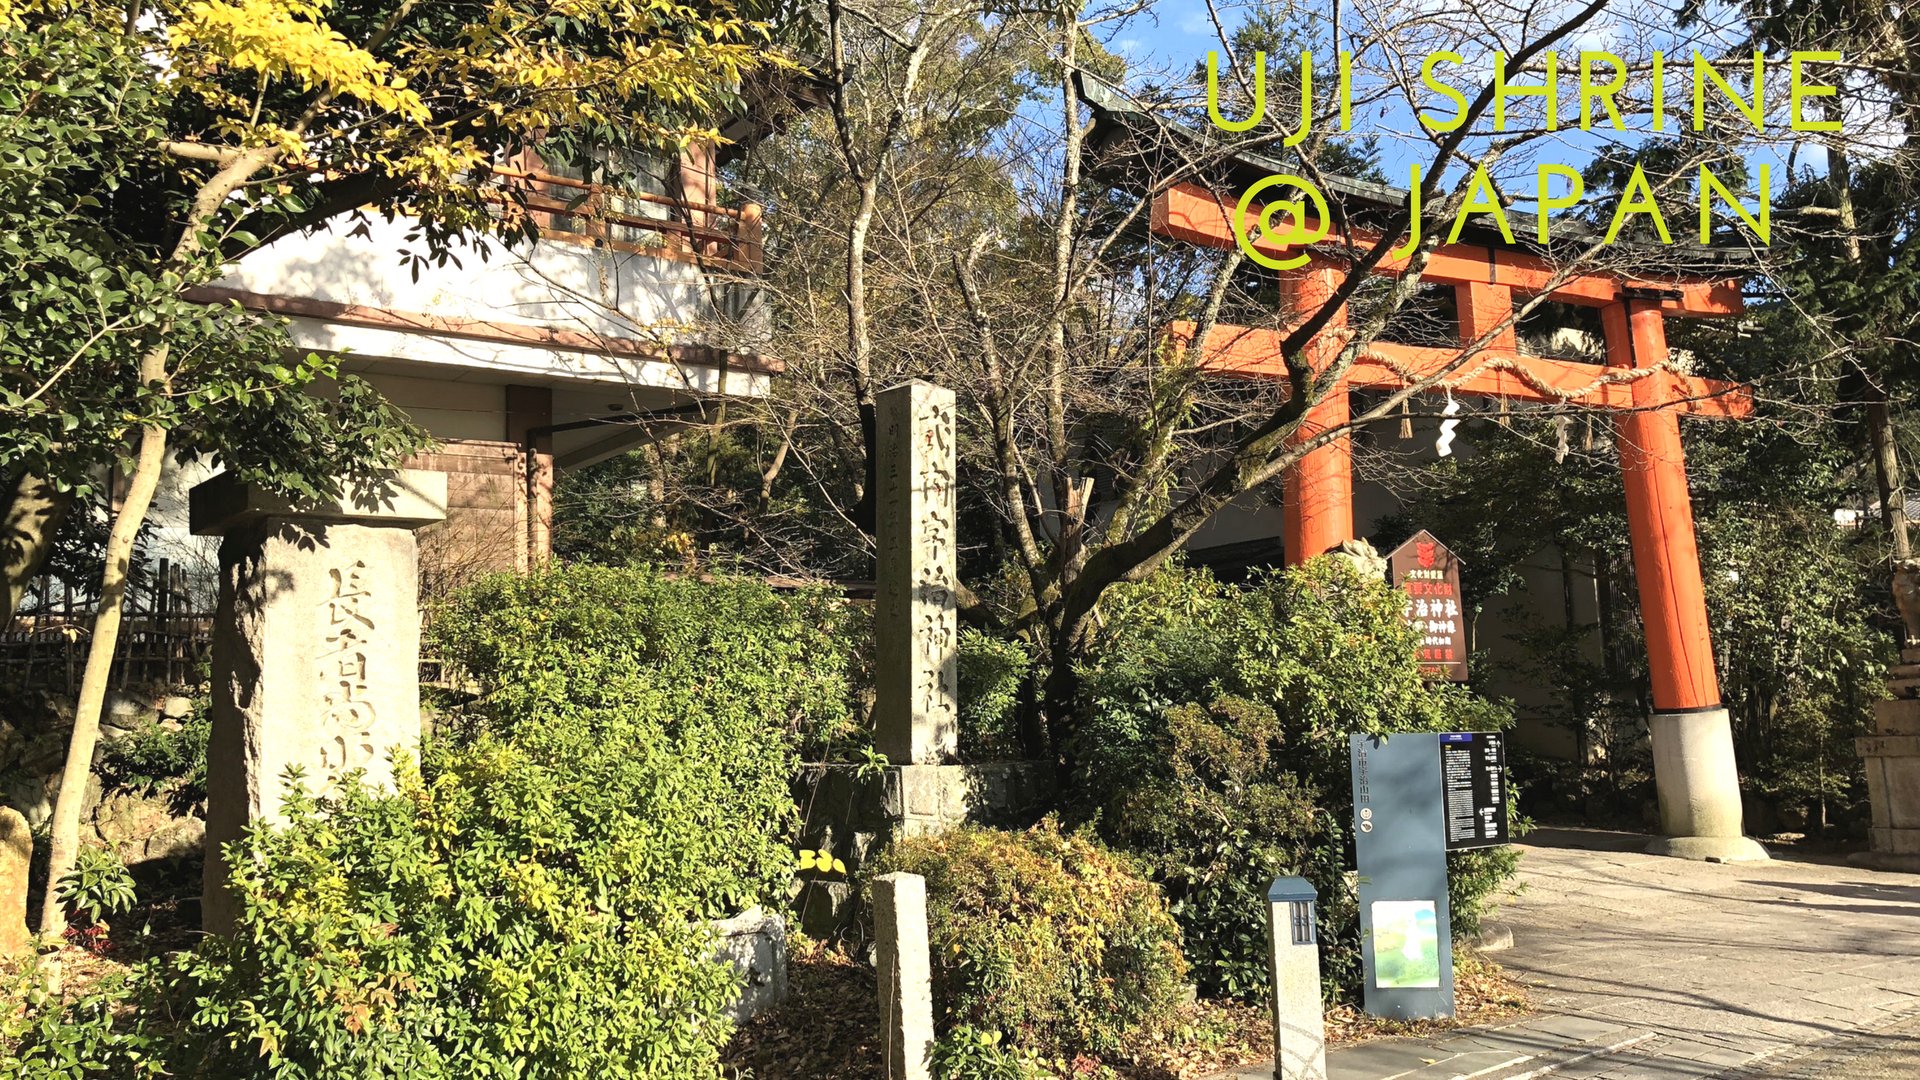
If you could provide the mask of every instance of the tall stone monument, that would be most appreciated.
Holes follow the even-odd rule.
[[[1902,663],[1891,670],[1888,686],[1891,698],[1875,703],[1875,734],[1855,740],[1866,774],[1871,815],[1870,849],[1850,857],[1854,863],[1894,871],[1920,872],[1920,649],[1910,637],[1902,650]],[[1908,605],[1903,597],[1903,614]]]
[[[802,843],[831,850],[857,872],[869,856],[895,837],[931,834],[970,821],[1019,820],[1051,789],[1052,770],[1047,762],[1005,761],[959,763],[958,622],[956,551],[956,412],[953,392],[923,381],[909,381],[878,393],[876,442],[877,582],[874,616],[875,654],[875,743],[889,765],[878,778],[852,765],[825,763],[809,766],[796,786],[797,801],[810,808]],[[807,933],[833,937],[853,924],[854,890],[847,880],[802,876],[795,904]]]
[[[876,746],[894,765],[939,765],[955,760],[958,743],[956,558],[956,509],[955,398],[952,391],[915,379],[877,394],[878,446],[876,505],[877,576],[874,627],[876,647]]]
[[[416,529],[445,518],[446,478],[443,473],[405,470],[373,491],[356,493],[323,505],[297,505],[240,484],[230,473],[207,481],[191,491],[190,516],[195,533],[221,536],[219,597],[212,645],[213,689],[208,760],[207,856],[203,897],[203,926],[211,932],[229,931],[235,918],[221,846],[240,837],[249,824],[277,819],[289,767],[301,769],[307,791],[324,794],[345,774],[357,771],[372,785],[392,785],[391,750],[415,750],[421,734],[418,692],[419,632]]]

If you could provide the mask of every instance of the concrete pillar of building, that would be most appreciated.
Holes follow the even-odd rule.
[[[230,930],[235,915],[221,845],[239,838],[250,824],[277,819],[289,767],[300,769],[309,792],[324,793],[346,774],[358,771],[369,784],[392,785],[391,751],[415,752],[421,733],[418,682],[419,633],[416,529],[445,517],[446,475],[405,469],[374,490],[351,493],[325,505],[299,505],[245,486],[229,473],[200,484],[190,492],[190,517],[195,533],[220,536],[220,591],[212,644],[213,686],[208,762],[206,856],[202,925],[212,933]]]
[[[882,1036],[887,1080],[931,1080],[931,1053],[934,1037],[925,880],[916,874],[894,873],[875,877],[872,887],[877,979],[883,1023]]]
[[[1310,451],[1285,471],[1283,482],[1283,545],[1286,564],[1295,565],[1335,549],[1355,537],[1353,514],[1352,452],[1350,436],[1343,435]],[[1341,280],[1338,270],[1316,266],[1281,277],[1282,301],[1297,319],[1304,319],[1321,308],[1335,293]],[[1309,411],[1303,423],[1288,440],[1295,446],[1351,421],[1348,389],[1344,383],[1331,388]],[[1344,305],[1307,348],[1307,361],[1316,372],[1328,367],[1344,344],[1341,334],[1348,324]]]
[[[1729,718],[1720,701],[1677,411],[1664,407],[1678,399],[1674,374],[1660,370],[1632,382],[1633,408],[1616,416],[1616,433],[1624,479],[1635,572],[1649,656],[1654,712],[1650,719],[1663,837],[1649,848],[1653,853],[1718,861],[1766,860],[1764,848],[1742,834],[1742,807]],[[1649,368],[1669,357],[1658,301],[1629,300],[1607,306],[1602,313],[1610,365],[1626,368]]]
[[[526,570],[545,566],[551,557],[555,468],[553,452],[553,419],[552,388],[540,386],[510,385],[505,388],[506,434],[508,440],[519,446],[523,459],[522,495],[515,504],[524,508],[523,539],[516,557],[516,568]]]
[[[956,553],[956,435],[953,391],[915,379],[876,395],[878,434],[876,481],[877,563],[875,610],[875,745],[896,766],[942,765],[956,759],[958,735]]]

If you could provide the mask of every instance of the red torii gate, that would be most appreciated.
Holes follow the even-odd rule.
[[[1440,382],[1453,393],[1613,410],[1625,486],[1634,564],[1648,646],[1655,712],[1650,719],[1664,838],[1652,850],[1683,857],[1728,860],[1765,859],[1765,850],[1742,834],[1742,812],[1730,725],[1718,688],[1679,425],[1681,413],[1710,418],[1740,418],[1752,415],[1752,394],[1743,386],[1682,375],[1668,368],[1665,318],[1737,316],[1744,308],[1737,280],[1728,276],[1636,280],[1611,273],[1574,274],[1559,282],[1547,261],[1526,252],[1464,243],[1441,245],[1430,256],[1422,280],[1455,287],[1462,346],[1477,340],[1510,316],[1516,294],[1600,309],[1609,363],[1601,365],[1522,355],[1511,326]],[[1354,540],[1350,439],[1343,436],[1308,453],[1284,475],[1283,544],[1290,565]],[[1339,384],[1315,405],[1292,439],[1302,442],[1350,422],[1350,388],[1399,389],[1454,366],[1462,349],[1373,342]],[[1184,183],[1155,197],[1151,224],[1154,234],[1209,247],[1234,248],[1233,200]],[[1241,377],[1286,377],[1279,351],[1285,332],[1218,325],[1199,349],[1201,367]],[[1294,311],[1313,312],[1332,297],[1346,270],[1324,242],[1309,249],[1310,263],[1281,277],[1284,302]],[[1347,318],[1343,307],[1306,349],[1308,363],[1322,369],[1344,346]],[[1255,204],[1245,213],[1244,234],[1257,238],[1263,207]],[[1406,259],[1387,257],[1372,272],[1393,277],[1406,270]],[[1260,239],[1255,248],[1275,257],[1297,255],[1298,250]],[[1190,345],[1195,326],[1176,323],[1170,335]]]

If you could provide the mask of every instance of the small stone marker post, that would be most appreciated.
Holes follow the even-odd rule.
[[[234,914],[220,846],[240,837],[249,823],[277,818],[287,767],[300,766],[307,790],[321,795],[344,773],[362,769],[369,784],[391,786],[391,750],[415,751],[421,734],[418,689],[419,626],[416,528],[445,518],[446,475],[408,469],[395,475],[381,491],[317,506],[299,506],[249,488],[227,473],[192,489],[189,513],[195,533],[221,535],[219,598],[212,645],[213,672],[202,927],[214,933],[230,930]]]
[[[882,1015],[886,1073],[889,1080],[931,1080],[931,1052],[934,1040],[925,879],[917,875],[893,872],[873,879],[873,911],[876,940],[876,969]]]
[[[946,764],[957,754],[957,673],[955,396],[950,390],[916,379],[884,390],[876,396],[878,428],[876,492],[877,577],[874,627],[876,647],[876,747],[896,766]]]
[[[29,869],[32,861],[32,835],[25,817],[11,807],[0,806],[0,960],[24,954],[32,942],[26,920]]]
[[[1317,889],[1302,877],[1278,877],[1269,889],[1270,968],[1274,1030],[1274,1080],[1326,1080],[1325,1034],[1316,928]]]

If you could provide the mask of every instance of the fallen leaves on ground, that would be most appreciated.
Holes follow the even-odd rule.
[[[1455,952],[1455,1015],[1450,1019],[1401,1021],[1365,1015],[1356,1004],[1340,1004],[1327,1010],[1325,1019],[1329,1046],[1399,1036],[1418,1037],[1427,1036],[1457,1028],[1484,1025],[1520,1016],[1530,1010],[1525,990],[1496,963],[1477,954],[1462,950]]]
[[[738,1075],[763,1080],[795,1080],[832,1077],[836,1080],[876,1080],[884,1076],[876,986],[872,969],[843,952],[814,941],[796,940],[789,959],[789,997],[783,1005],[743,1025],[726,1049],[722,1061]]]

